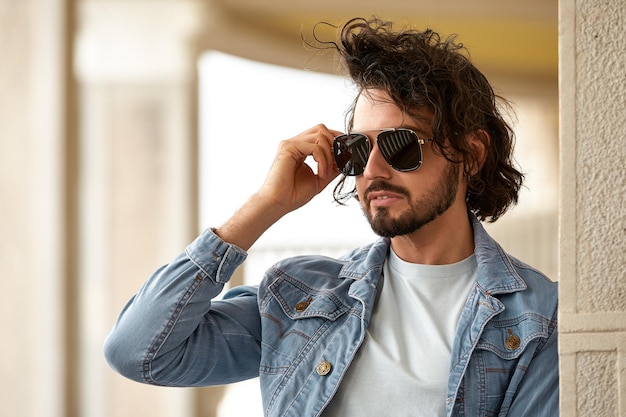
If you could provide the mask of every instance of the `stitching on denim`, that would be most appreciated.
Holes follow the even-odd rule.
[[[311,336],[309,340],[298,354],[295,359],[285,371],[280,381],[276,387],[272,395],[267,404],[267,412],[276,404],[276,400],[286,385],[290,380],[294,372],[298,369],[301,362],[306,358],[308,354],[316,344],[316,343],[330,328],[334,322],[329,320],[325,320],[315,333]]]
[[[203,279],[199,274],[194,277],[192,284],[182,295],[175,307],[168,321],[161,332],[157,336],[147,351],[142,364],[142,374],[145,381],[153,385],[162,385],[155,380],[152,375],[152,363],[154,359],[167,339],[178,320],[182,312],[189,302],[192,297],[203,281]]]
[[[306,341],[310,340],[310,336],[309,336],[302,332],[295,330],[291,330],[284,334],[284,327],[282,323],[278,319],[271,315],[266,313],[262,313],[261,316],[266,318],[276,324],[279,330],[279,337],[281,340],[284,339],[291,334],[294,334],[303,337]]]

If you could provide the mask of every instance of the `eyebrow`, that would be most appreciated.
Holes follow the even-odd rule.
[[[398,127],[400,128],[404,128],[412,130],[419,134],[423,134],[424,136],[428,136],[428,135],[425,130],[421,128],[416,125],[408,125],[404,124]]]
[[[418,123],[422,123],[427,126],[432,127],[433,117],[435,116],[423,116],[422,112],[414,111],[412,112],[408,112],[407,115],[409,118],[408,122]],[[424,134],[427,134],[424,130],[415,125],[416,130]]]
[[[417,135],[419,139],[428,140],[432,139],[434,135],[426,133],[423,129],[416,126],[403,124],[396,127],[389,127],[373,129],[357,130],[353,130],[347,133],[355,134],[355,133],[359,134],[363,134],[366,136],[370,136],[365,133],[374,132],[380,132],[388,130],[401,129],[407,129],[413,131]]]

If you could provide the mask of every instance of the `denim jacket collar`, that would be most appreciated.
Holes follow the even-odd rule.
[[[475,215],[468,213],[474,232],[475,255],[477,259],[478,269],[478,276],[477,283],[480,289],[487,295],[510,293],[526,289],[527,285],[513,266],[509,257],[495,240],[491,238]],[[380,238],[369,246],[355,251],[348,255],[350,261],[345,264],[341,270],[339,276],[341,278],[360,280],[366,277],[371,280],[371,284],[376,285],[380,274],[367,274],[375,270],[381,270],[389,251],[390,243],[390,238]]]
[[[523,279],[512,265],[510,257],[505,253],[503,249],[486,231],[482,225],[474,215],[470,215],[470,219],[472,223],[474,231],[475,253],[477,258],[478,270],[478,286],[487,294],[500,294],[516,292],[527,289],[527,285]]]

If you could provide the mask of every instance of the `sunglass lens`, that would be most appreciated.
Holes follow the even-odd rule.
[[[382,155],[393,168],[399,171],[411,171],[420,167],[422,162],[422,156],[421,147],[419,143],[419,139],[413,131],[406,129],[397,129],[399,130],[380,132],[377,143]]]
[[[362,134],[346,134],[335,138],[333,145],[335,160],[339,169],[344,175],[351,176],[356,176],[362,174],[366,165],[369,153],[369,144],[366,136]]]

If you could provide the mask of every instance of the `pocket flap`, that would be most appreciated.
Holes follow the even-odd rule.
[[[494,320],[488,323],[483,332],[477,345],[477,349],[489,350],[504,359],[514,359],[520,356],[525,350],[529,343],[538,338],[547,338],[549,321],[545,318],[534,314],[526,314],[515,319],[503,320]]]
[[[313,317],[321,317],[330,320],[335,320],[347,311],[347,307],[331,289],[320,290],[311,288],[300,281],[287,276],[282,276],[281,278],[273,282],[268,288],[273,297],[279,304],[286,315],[293,319],[299,319]]]

